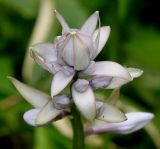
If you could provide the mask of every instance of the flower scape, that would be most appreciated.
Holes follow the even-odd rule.
[[[74,104],[84,119],[88,121],[89,125],[84,130],[86,135],[97,134],[107,132],[111,132],[123,134],[129,134],[142,128],[153,119],[154,115],[152,113],[144,112],[136,112],[124,113],[116,107],[115,101],[118,99],[120,87],[125,84],[142,75],[143,71],[136,68],[127,68],[113,61],[105,61],[95,62],[94,60],[103,48],[107,41],[111,30],[109,26],[105,26],[101,27],[98,10],[89,17],[80,29],[74,29],[70,28],[62,16],[55,10],[55,14],[62,27],[62,35],[55,37],[54,42],[52,43],[37,43],[29,48],[31,56],[35,61],[38,64],[44,69],[54,75],[51,85],[51,95],[48,95],[21,82],[12,77],[9,78],[13,84],[24,98],[27,101],[31,104],[34,108],[24,113],[23,119],[31,126],[43,126],[63,118],[69,115],[72,115],[71,110],[71,106]],[[95,89],[113,89],[113,91],[107,100],[97,99],[94,93]],[[60,94],[66,87],[70,87],[70,92],[67,94]]]

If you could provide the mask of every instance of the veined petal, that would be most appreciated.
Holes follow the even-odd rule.
[[[96,59],[95,58],[101,51],[105,45],[109,37],[111,29],[110,26],[105,26],[100,28],[100,33],[99,42],[97,47],[98,47],[96,51],[92,57],[92,59]],[[99,29],[98,29],[94,32],[93,37],[93,42],[96,43],[96,39],[98,35]]]
[[[56,16],[62,27],[62,28],[63,31],[61,32],[65,33],[69,32],[70,28],[65,20],[57,10],[54,10],[54,12]]]
[[[110,82],[107,83],[110,83],[105,85],[107,86],[104,86],[104,88],[110,89],[117,88],[128,82],[132,80],[132,78],[126,68],[117,63],[110,61],[103,61],[101,62],[96,62],[95,65],[95,71],[90,75],[96,76],[95,78],[99,78],[103,77],[103,79],[107,79],[105,82],[109,81],[108,79],[111,78],[112,78]],[[103,83],[102,82],[102,87],[103,87]],[[94,80],[94,76],[93,79]]]
[[[48,124],[50,122],[59,115],[62,111],[63,110],[59,110],[55,108],[53,100],[50,100],[47,104],[43,106],[43,107],[38,114],[35,121],[36,125],[41,125]]]
[[[104,103],[98,110],[97,108],[98,113],[97,111],[97,119],[108,122],[113,122],[111,123],[116,122],[121,122],[126,120],[127,119],[124,113],[119,110],[119,109],[114,106],[111,105],[107,103]]]
[[[129,72],[132,78],[136,78],[142,75],[143,74],[143,70],[135,68],[127,68],[127,69]]]
[[[92,35],[96,28],[99,16],[99,12],[97,11],[95,12],[89,17],[81,28],[81,31],[88,34],[88,35],[92,36]]]
[[[99,125],[92,127],[92,133],[99,134],[99,133],[110,132],[118,133],[123,134],[128,134],[136,131],[142,128],[150,122],[154,117],[155,116],[151,113],[143,112],[131,112],[126,114],[127,120],[123,122],[115,123],[108,123],[101,125]]]
[[[35,122],[36,119],[38,114],[40,111],[40,109],[36,108],[34,109],[32,109],[24,113],[23,118],[27,124],[31,125],[32,126],[39,126],[41,125],[37,125]]]
[[[61,67],[57,65],[59,64],[57,64],[55,63],[57,59],[57,50],[55,49],[53,44],[41,43],[34,45],[29,48],[30,50],[31,55],[35,61],[35,62],[41,66],[45,69],[52,73],[55,73],[57,69],[57,67]]]
[[[33,106],[38,108],[43,106],[47,103],[49,99],[50,99],[52,98],[48,95],[42,92],[27,85],[19,81],[12,77],[8,77],[13,84],[19,92],[24,98],[27,101]]]
[[[78,37],[78,35],[75,31],[71,32],[69,36],[70,36],[70,39],[69,40],[65,46],[62,53],[63,58],[65,62],[71,66],[75,67],[73,68],[77,70],[82,70],[88,66],[89,64],[90,59],[90,55],[89,50],[86,44],[81,41]],[[83,62],[82,60],[83,57]]]
[[[92,121],[93,121],[96,115],[96,111],[95,98],[92,88],[89,86],[85,92],[81,93],[76,90],[73,84],[72,89],[72,96],[75,104],[81,113],[87,120]]]
[[[72,79],[74,75],[74,74],[70,76],[66,76],[62,71],[58,71],[60,72],[57,72],[53,78],[51,88],[51,95],[52,97],[60,93],[69,83]]]

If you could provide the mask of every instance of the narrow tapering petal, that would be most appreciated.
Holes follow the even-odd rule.
[[[45,69],[54,74],[54,73],[60,69],[58,65],[57,63],[56,65],[57,57],[57,50],[55,49],[53,44],[44,43],[40,43],[35,45],[34,45],[29,48],[30,50],[31,55],[37,64],[38,64]]]
[[[119,110],[119,109],[114,106],[111,105],[107,103],[104,103],[98,110],[97,108],[98,113],[97,111],[97,119],[108,122],[113,122],[111,123],[116,122],[121,122],[126,120],[127,119],[124,113]]]
[[[127,70],[126,68],[115,62],[109,61],[103,61],[101,62],[96,62],[95,65],[95,71],[90,75],[97,76],[95,77],[93,77],[93,81],[94,79],[95,78],[102,78],[100,77],[105,78],[105,76],[108,82],[108,78],[112,78],[109,83],[109,85],[108,83],[105,87],[104,85],[104,88],[109,89],[117,88],[128,82],[132,80],[132,78],[130,74]],[[102,89],[103,87],[103,82],[102,84]],[[91,80],[92,82],[92,79]]]
[[[62,27],[62,33],[66,33],[69,32],[70,28],[65,20],[57,10],[54,10],[54,12],[56,16]]]
[[[88,34],[88,35],[92,36],[92,35],[94,32],[97,26],[97,24],[99,16],[99,12],[97,11],[95,12],[89,17],[81,28],[81,31]]]
[[[43,106],[43,107],[38,114],[35,121],[36,125],[42,125],[47,124],[57,117],[62,111],[63,110],[59,110],[55,108],[53,100],[50,100],[47,104]]]
[[[53,78],[51,86],[51,95],[52,97],[60,93],[69,83],[72,79],[74,75],[75,74],[73,74],[69,76],[65,75],[62,71],[58,71],[60,72],[57,72]]]
[[[139,77],[143,74],[143,70],[135,68],[127,68],[127,69],[129,72],[132,78],[136,78]]]
[[[40,109],[36,108],[34,109],[32,109],[24,113],[23,118],[27,124],[31,125],[32,126],[39,126],[41,125],[37,125],[35,122],[36,119],[38,114],[40,111]]]
[[[96,111],[95,98],[92,88],[89,86],[86,91],[82,93],[76,90],[73,84],[72,89],[72,94],[73,100],[77,107],[81,113],[87,120],[92,121],[93,121],[96,115]]]
[[[13,84],[19,92],[24,98],[27,101],[33,106],[36,107],[41,107],[45,105],[51,97],[48,95],[42,92],[27,85],[19,81],[12,77],[8,77]]]
[[[99,47],[96,49],[96,51],[92,57],[92,59],[96,59],[95,58],[101,51],[105,45],[109,37],[111,29],[110,30],[110,26],[103,26],[105,27],[101,27],[101,28],[96,30],[93,35],[93,41],[96,45],[96,39],[98,35],[100,29],[100,35],[99,39],[98,46],[95,47]]]
[[[98,133],[111,132],[123,134],[128,134],[136,131],[142,128],[146,125],[153,119],[154,115],[152,113],[142,112],[131,112],[126,114],[127,120],[123,122],[115,123],[108,123],[100,125],[99,125],[92,127],[92,131],[90,130],[91,133],[100,134]]]

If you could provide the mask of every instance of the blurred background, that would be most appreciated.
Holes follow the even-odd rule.
[[[69,23],[71,27],[79,28],[84,23],[85,19],[95,11],[100,10],[101,25],[110,25],[112,30],[110,37],[104,49],[96,60],[112,60],[127,66],[140,68],[144,70],[143,76],[122,87],[120,100],[118,104],[121,109],[126,112],[135,111],[147,111],[155,114],[155,119],[144,129],[129,135],[120,135],[107,133],[100,136],[93,136],[86,139],[87,149],[160,149],[160,100],[160,17],[159,1],[153,0],[92,0],[5,0],[0,0],[0,148],[9,149],[70,149],[72,145],[68,125],[61,124],[53,126],[52,125],[36,128],[29,126],[23,121],[23,113],[31,107],[18,93],[6,77],[7,76],[13,76],[18,79],[37,88],[49,93],[50,83],[52,76],[41,68],[33,63],[27,52],[29,45],[40,42],[52,42],[55,36],[60,34],[61,28],[53,13],[53,9],[57,9]],[[107,100],[107,90],[96,93]]]

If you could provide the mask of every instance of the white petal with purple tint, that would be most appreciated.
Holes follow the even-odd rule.
[[[53,68],[58,66],[58,63],[56,66],[57,54],[57,50],[55,49],[53,44],[45,43],[40,43],[35,45],[34,45],[29,48],[30,50],[31,55],[35,61],[35,62],[41,66],[45,69],[54,74],[56,72],[56,68]]]
[[[57,10],[54,10],[54,12],[56,16],[62,27],[62,33],[66,33],[69,32],[70,29],[66,21],[65,20]]]
[[[92,58],[92,59],[96,59],[95,58],[101,51],[105,45],[109,37],[111,29],[110,30],[110,26],[103,26],[105,27],[101,27],[100,30],[100,35],[99,40],[98,47]],[[99,29],[98,29],[94,32],[93,37],[93,42],[96,42],[96,38],[98,35]]]
[[[60,72],[57,72],[53,78],[51,86],[51,95],[52,97],[60,93],[69,83],[72,79],[74,75],[74,74],[70,76],[66,76],[62,71],[58,71]]]
[[[50,100],[40,111],[37,116],[36,120],[36,124],[38,125],[42,125],[46,124],[50,122],[60,114],[62,110],[60,110],[56,109],[54,105],[53,100]]]
[[[88,35],[92,36],[92,35],[96,28],[99,16],[99,12],[97,11],[95,12],[89,17],[81,28],[81,31],[88,34]]]
[[[153,119],[154,115],[152,113],[144,112],[131,112],[126,114],[127,120],[123,122],[115,123],[108,123],[101,125],[96,126],[96,124],[92,129],[92,133],[99,134],[97,133],[111,132],[123,134],[128,134],[136,131],[142,128],[146,125]]]
[[[72,89],[72,94],[73,100],[76,106],[84,117],[88,120],[91,121],[93,121],[96,115],[96,111],[95,98],[92,88],[89,86],[85,92],[81,93],[76,90],[73,84]]]
[[[82,70],[88,66],[89,64],[90,58],[89,47],[83,42],[82,41],[78,36],[78,33],[74,31],[72,32],[70,32],[69,39],[67,43],[65,45],[62,52],[61,52],[63,59],[68,65],[73,66],[75,70]]]
[[[95,65],[95,70],[91,75],[98,77],[96,78],[105,77],[112,77],[112,79],[108,85],[107,84],[106,89],[110,89],[117,88],[128,82],[132,80],[132,78],[130,74],[127,70],[126,68],[115,62],[109,61],[103,61],[101,62],[96,62]],[[94,76],[93,79],[94,81]]]
[[[27,101],[33,106],[36,107],[41,107],[45,105],[51,97],[48,95],[40,91],[25,84],[19,81],[12,77],[8,77],[13,84],[19,92],[24,98]]]
[[[27,112],[24,113],[23,118],[27,124],[31,125],[32,126],[40,126],[36,124],[35,121],[39,112],[40,112],[40,109],[36,108],[37,109],[32,109],[27,111]]]

